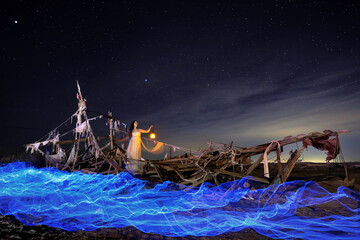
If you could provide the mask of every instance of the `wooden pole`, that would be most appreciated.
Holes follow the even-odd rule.
[[[114,141],[113,130],[113,126],[114,124],[112,116],[112,112],[108,112],[108,116],[110,117],[109,121],[110,135],[109,133],[110,143],[110,149],[113,149],[114,147]]]
[[[344,133],[348,133],[350,131],[344,130],[339,130],[339,131],[328,133],[309,133],[308,135],[299,137],[291,137],[283,139],[278,141],[279,142],[281,146],[283,146],[291,144],[298,142],[302,142],[305,137],[307,138],[314,137],[316,138],[321,137],[328,135],[331,136],[335,136],[338,134]],[[248,148],[240,149],[236,149],[237,153],[242,154],[246,153],[250,153],[251,154],[250,156],[259,154],[260,153],[264,152],[270,143],[265,143],[267,144],[264,144]],[[268,152],[270,153],[270,152],[275,150],[275,148],[274,148]]]
[[[61,141],[56,142],[57,145],[69,144],[74,143],[87,141],[89,139],[87,138],[84,138],[80,139],[73,139]],[[110,137],[108,136],[100,136],[102,137],[97,137],[94,139],[99,140],[105,139]]]
[[[253,170],[258,166],[263,159],[264,155],[263,153],[250,167],[247,171],[246,174],[246,175],[250,175]]]
[[[281,149],[279,149],[276,151],[277,157],[278,171],[279,174],[280,172],[280,177],[282,180],[282,166],[280,154]]]
[[[305,148],[303,145],[299,150],[296,150],[292,157],[292,158],[288,164],[286,169],[284,171],[283,176],[281,182],[286,182],[286,181],[295,165],[297,161],[302,154]]]

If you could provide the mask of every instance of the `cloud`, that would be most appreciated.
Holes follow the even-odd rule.
[[[184,96],[184,100],[149,116],[152,119],[160,119],[159,123],[164,129],[168,140],[185,146],[205,146],[206,140],[211,139],[215,141],[226,142],[233,140],[238,144],[245,146],[264,143],[274,139],[281,139],[286,136],[315,131],[322,131],[326,129],[339,130],[344,128],[354,131],[359,131],[360,114],[359,103],[359,96],[360,82],[356,76],[360,73],[351,69],[340,70],[318,75],[313,76],[301,77],[292,81],[300,84],[286,88],[275,79],[275,89],[269,90],[268,84],[259,84],[255,81],[249,81],[245,84],[232,84],[231,81],[218,88],[205,91],[193,97],[191,101]]]

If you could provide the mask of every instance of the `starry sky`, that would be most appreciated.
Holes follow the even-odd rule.
[[[0,152],[23,150],[22,144],[34,142],[72,114],[77,110],[76,89],[76,79],[80,84],[89,110],[105,113],[110,110],[120,120],[127,123],[138,119],[139,127],[145,129],[153,124],[158,135],[158,140],[194,149],[206,147],[207,140],[226,143],[234,141],[234,145],[248,147],[289,136],[314,131],[349,129],[352,133],[340,136],[344,156],[347,161],[359,161],[360,124],[360,5],[358,1],[199,1],[14,1],[2,1],[1,13],[0,64],[1,93],[0,97],[1,117]],[[97,135],[107,134],[108,130],[104,120],[93,129]],[[308,151],[306,160],[326,159],[324,153]]]

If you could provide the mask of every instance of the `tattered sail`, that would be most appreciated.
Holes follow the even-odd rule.
[[[84,139],[86,140],[84,144],[86,150],[88,148],[88,155],[92,155],[98,158],[103,155],[103,153],[98,144],[95,137],[90,124],[90,121],[103,117],[100,116],[88,119],[86,112],[86,99],[83,98],[80,87],[79,83],[77,81],[77,86],[78,90],[77,94],[78,104],[78,110],[67,120],[72,120],[72,118],[76,117],[76,125],[74,129],[69,132],[74,132],[74,143],[71,151],[68,157],[66,157],[66,154],[62,148],[57,147],[56,154],[46,154],[46,161],[51,165],[56,165],[53,163],[64,163],[66,159],[66,165],[75,164],[77,160],[80,147],[80,139]],[[37,142],[30,144],[26,144],[26,151],[31,150],[31,153],[40,152],[43,156],[45,154],[40,148],[42,145],[47,147],[50,143],[54,146],[56,146],[60,140],[60,135],[55,133],[57,128],[50,132],[48,137],[45,141]]]

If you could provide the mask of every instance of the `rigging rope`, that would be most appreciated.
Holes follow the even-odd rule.
[[[154,143],[157,144],[154,148],[150,150],[143,145],[146,150],[150,152],[158,152],[160,149],[162,144],[166,146],[172,147],[174,151],[179,150],[190,153],[190,154],[193,153],[197,154],[201,152],[202,151],[194,151],[194,150],[183,147],[178,146],[148,138],[144,137],[140,138],[145,139]],[[103,116],[109,119],[117,120],[125,126],[128,124],[125,124],[117,118],[113,116],[96,111],[90,110],[86,110],[86,112],[89,112],[99,114],[99,116],[94,117],[90,119],[88,119],[88,121],[98,119],[96,118],[100,118]],[[50,132],[46,134],[38,140],[35,142],[38,142],[45,138],[46,136],[50,137],[50,135],[63,125],[67,123],[68,121],[72,119],[73,115],[72,115],[51,131]],[[67,132],[60,135],[59,137],[62,137],[76,130],[76,127]],[[119,131],[124,133],[127,134],[127,132],[123,130],[119,129]]]
[[[55,132],[55,130],[56,130],[69,121],[72,117],[71,115],[69,118],[68,118],[63,122],[55,128],[48,133],[46,134],[38,140],[35,142],[38,142],[45,138],[47,136],[49,136],[48,139],[50,136],[50,134]]]

